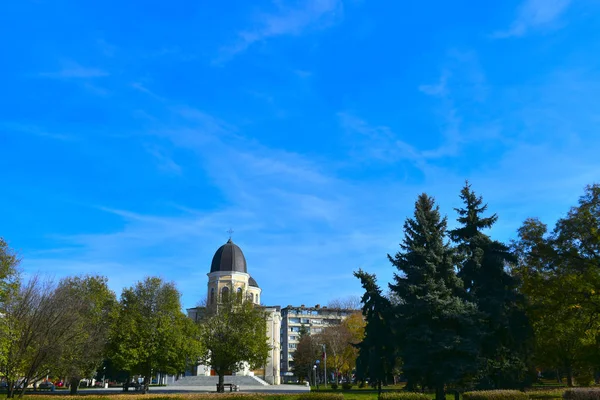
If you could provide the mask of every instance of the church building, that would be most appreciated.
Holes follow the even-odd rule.
[[[228,295],[230,290],[239,293],[254,304],[259,305],[262,291],[253,277],[248,273],[246,259],[241,249],[230,239],[218,249],[213,257],[210,271],[208,275],[208,286],[206,304],[206,308],[216,307],[220,297]],[[237,372],[236,375],[251,375],[261,379],[272,385],[280,385],[280,358],[281,352],[280,341],[281,319],[281,310],[279,306],[263,308],[268,315],[266,320],[268,343],[271,348],[266,365],[261,369],[252,371],[247,368]],[[192,371],[192,375],[203,376],[215,375],[210,367],[199,365]],[[189,317],[196,321],[200,319],[205,309],[204,307],[196,307],[187,310]]]

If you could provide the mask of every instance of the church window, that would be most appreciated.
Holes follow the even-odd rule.
[[[215,298],[214,290],[215,292],[214,288],[211,288],[210,300],[210,304],[214,304],[214,296]]]
[[[223,287],[221,290],[221,292],[222,300],[225,301],[227,300],[229,293],[229,288],[227,287]]]

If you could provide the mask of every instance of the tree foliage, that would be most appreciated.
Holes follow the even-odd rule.
[[[462,281],[456,276],[454,251],[446,241],[446,218],[442,218],[432,197],[422,194],[417,199],[413,218],[408,218],[404,225],[405,237],[400,246],[401,250],[393,257],[387,256],[398,271],[394,276],[395,283],[389,286],[401,302],[396,308],[396,332],[403,364],[403,370],[408,379],[436,389],[436,400],[445,400],[444,389],[446,384],[460,382],[476,373],[478,365],[478,312],[475,304],[465,299]]]
[[[134,286],[123,290],[115,322],[111,330],[109,355],[112,362],[118,367],[131,373],[144,376],[144,385],[143,392],[147,393],[153,371],[174,374],[183,372],[191,363],[195,363],[202,350],[196,325],[181,311],[180,295],[173,283],[168,283],[156,277],[149,277]]]
[[[91,376],[101,364],[106,352],[110,328],[113,321],[117,303],[116,296],[108,287],[106,278],[98,276],[87,276],[83,277],[67,277],[60,282],[57,290],[64,291],[70,302],[64,305],[65,312],[71,313],[76,318],[76,322],[71,329],[75,334],[73,339],[62,349],[53,369],[53,373],[67,378],[70,382],[71,394],[75,394],[82,378]]]
[[[231,291],[232,295],[221,298],[217,307],[212,312],[208,312],[199,323],[200,337],[205,348],[199,360],[204,364],[211,365],[219,377],[219,385],[222,390],[225,375],[238,371],[243,368],[246,362],[252,370],[265,366],[270,349],[266,331],[266,314],[263,308],[255,306],[251,301],[247,301],[241,294],[237,295]]]
[[[483,231],[492,227],[497,220],[496,213],[488,217],[483,216],[488,207],[471,189],[467,182],[459,195],[464,204],[463,208],[457,208],[459,227],[449,232],[450,236],[457,245],[458,265],[458,276],[464,283],[466,299],[476,304],[481,314],[481,348],[482,368],[479,375],[479,385],[483,388],[503,388],[520,387],[526,376],[530,351],[531,331],[525,312],[525,299],[518,291],[518,280],[509,273],[508,267],[516,262],[516,258],[505,244],[493,240]]]
[[[2,319],[5,327],[6,356],[0,370],[8,384],[8,398],[13,397],[16,391],[18,382],[21,389],[18,397],[22,397],[27,386],[40,380],[55,366],[56,360],[60,358],[61,352],[73,341],[77,339],[77,316],[73,313],[64,310],[65,305],[73,304],[71,294],[67,291],[58,288],[50,282],[43,282],[35,275],[27,283],[22,285],[14,295],[6,301],[5,313]]]
[[[9,247],[7,242],[0,236],[0,366],[7,362],[6,358],[10,341],[8,321],[2,317],[7,315],[7,302],[15,297],[18,292],[19,286],[19,273],[18,268],[20,260],[14,250]],[[0,373],[3,370],[0,368]]]
[[[305,331],[301,332],[296,349],[293,354],[294,366],[293,368],[294,374],[302,383],[306,377],[309,381],[311,381],[313,367],[316,360],[321,358],[321,346],[318,344],[316,339]]]
[[[600,364],[600,357],[597,344],[600,339],[600,184],[586,187],[584,195],[580,198],[578,206],[571,208],[567,216],[558,220],[551,233],[545,224],[534,218],[527,219],[519,230],[519,239],[512,244],[520,261],[515,269],[523,281],[521,290],[529,300],[528,314],[533,324],[536,345],[535,358],[537,364],[548,368],[561,369],[566,372],[568,385],[573,387],[578,376],[581,384],[587,384],[592,376],[592,369]]]
[[[361,300],[363,305],[362,314],[366,322],[361,341],[354,346],[358,349],[356,364],[356,377],[363,382],[368,379],[370,383],[377,386],[380,395],[382,387],[398,362],[397,355],[397,348],[394,335],[392,330],[393,318],[391,303],[382,293],[376,282],[375,276],[360,270],[353,274],[360,280],[365,292]]]

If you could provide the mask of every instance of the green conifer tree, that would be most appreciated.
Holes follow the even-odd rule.
[[[394,277],[395,283],[390,285],[390,289],[399,300],[396,310],[396,332],[405,375],[411,382],[421,382],[424,386],[435,388],[437,400],[445,400],[445,386],[451,383],[458,384],[476,374],[478,363],[478,312],[475,304],[465,299],[462,281],[456,276],[453,250],[446,241],[447,219],[442,218],[433,198],[423,193],[417,199],[413,218],[408,218],[404,225],[405,237],[400,246],[401,250],[393,257],[387,256],[398,271]]]
[[[364,291],[361,301],[363,305],[362,312],[366,322],[363,340],[355,346],[360,350],[356,363],[356,370],[357,378],[364,382],[367,378],[371,384],[376,386],[380,395],[382,390],[382,385],[392,373],[396,364],[397,356],[393,334],[391,329],[392,317],[392,309],[390,301],[382,295],[381,290],[377,284],[375,275],[359,270],[353,274],[360,280]]]
[[[482,388],[511,388],[520,387],[526,378],[531,350],[531,329],[525,314],[524,297],[518,293],[518,280],[508,272],[508,267],[516,262],[516,258],[503,243],[493,240],[483,231],[492,227],[498,218],[496,214],[487,217],[483,216],[487,209],[487,204],[471,190],[471,187],[467,181],[461,192],[460,197],[464,203],[464,207],[455,209],[459,215],[458,220],[460,226],[450,232],[450,237],[457,245],[457,252],[460,259],[458,276],[463,280],[467,300],[476,303],[482,315],[481,359],[482,363],[478,384]]]

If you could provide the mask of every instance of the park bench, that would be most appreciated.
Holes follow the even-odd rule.
[[[225,387],[229,387],[230,391],[230,392],[237,391],[235,392],[239,391],[239,386],[235,384],[231,383],[224,383],[223,386],[223,391]],[[217,388],[217,392],[219,392],[219,385],[218,383],[216,384]]]
[[[137,382],[130,382],[128,383],[124,383],[123,386],[123,390],[126,391],[128,387],[129,388],[134,388],[135,391],[139,391],[142,390],[143,385]]]

